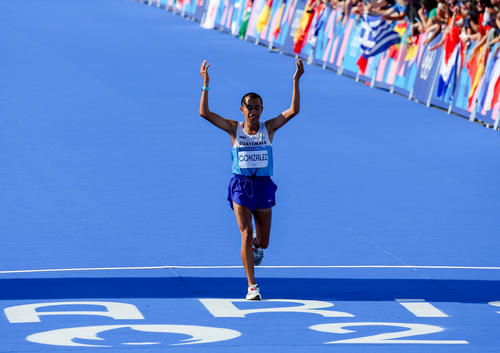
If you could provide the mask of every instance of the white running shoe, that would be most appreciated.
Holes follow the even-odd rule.
[[[254,259],[254,265],[257,266],[261,264],[263,260],[264,255],[264,251],[262,248],[255,245],[256,235],[255,231],[253,234],[254,243],[252,249],[252,251]]]
[[[260,291],[256,283],[255,285],[248,287],[248,291],[246,297],[247,300],[260,300],[262,299],[260,293]]]

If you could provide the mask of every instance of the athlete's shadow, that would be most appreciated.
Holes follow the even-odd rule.
[[[157,277],[151,278],[143,277],[113,278],[50,278],[4,279],[0,280],[0,299],[5,300],[38,299],[74,299],[97,298],[242,298],[246,291],[246,280],[242,278],[224,277]],[[385,301],[405,298],[424,299],[431,301],[478,303],[500,300],[500,281],[474,280],[399,279],[348,279],[306,278],[260,278],[259,284],[266,299],[303,299],[357,301]]]

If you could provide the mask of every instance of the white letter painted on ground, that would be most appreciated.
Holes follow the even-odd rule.
[[[488,304],[496,307],[500,307],[500,301],[492,301],[494,302],[489,302]],[[498,311],[496,312],[500,314],[500,311]]]
[[[342,340],[331,341],[324,343],[331,344],[469,344],[464,340],[403,340],[399,338],[443,332],[444,328],[434,325],[420,324],[381,322],[352,322],[348,323],[336,323],[313,325],[310,329],[321,332],[337,334],[346,334],[356,332],[352,330],[345,329],[345,327],[374,326],[386,326],[402,328],[406,328],[408,330],[373,335]]]
[[[203,326],[185,325],[169,325],[157,324],[155,325],[107,325],[67,328],[48,331],[33,334],[27,337],[28,341],[35,343],[60,346],[77,347],[112,347],[107,345],[97,345],[85,344],[73,342],[74,339],[96,340],[103,341],[98,335],[103,332],[117,329],[128,328],[141,332],[164,333],[174,333],[192,336],[179,342],[170,346],[210,343],[228,340],[238,337],[242,334],[238,331],[229,329]],[[140,345],[149,346],[153,344],[158,344],[161,342],[126,342],[122,344],[138,346]]]
[[[144,319],[144,318],[140,311],[132,304],[113,302],[89,301],[83,301],[79,302],[62,302],[40,303],[28,304],[9,307],[4,310],[6,316],[10,323],[27,323],[40,322],[40,316],[45,315],[91,315],[104,316],[119,320],[125,320],[123,319],[133,320]],[[104,311],[66,311],[44,312],[37,312],[38,308],[57,306],[61,306],[62,305],[89,305],[102,306],[107,309]]]
[[[317,314],[326,317],[355,317],[352,314],[344,312],[328,310],[319,310],[322,309],[329,308],[335,305],[332,303],[323,301],[307,300],[300,300],[278,299],[259,301],[253,302],[257,306],[261,303],[267,303],[271,302],[300,304],[301,305],[282,307],[249,309],[243,310],[236,307],[233,303],[243,302],[248,303],[248,301],[244,299],[199,299],[200,301],[211,314],[215,317],[244,317],[248,314],[278,312],[295,312],[313,314]]]

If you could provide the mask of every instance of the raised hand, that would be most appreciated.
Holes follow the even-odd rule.
[[[203,80],[203,85],[207,87],[208,87],[209,82],[209,78],[208,69],[210,65],[209,63],[208,65],[206,60],[204,60],[201,65],[200,70],[200,75],[202,76]]]
[[[299,80],[302,75],[304,72],[304,68],[303,63],[301,58],[298,58],[296,62],[296,69],[295,73],[293,77],[294,80]]]

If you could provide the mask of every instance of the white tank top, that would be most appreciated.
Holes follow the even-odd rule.
[[[260,123],[259,131],[254,135],[250,135],[245,132],[243,128],[243,122],[240,122],[237,128],[235,141],[232,150],[232,172],[235,174],[250,176],[272,176],[273,170],[272,145],[270,141],[265,123]]]

